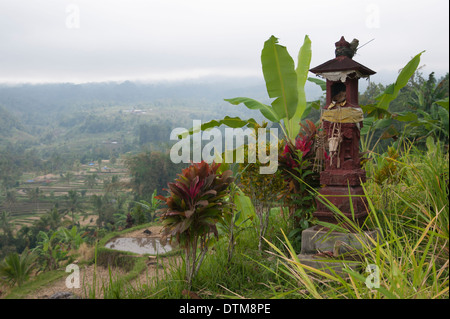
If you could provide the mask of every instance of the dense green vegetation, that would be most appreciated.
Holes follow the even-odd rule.
[[[257,86],[220,84],[153,85],[140,83],[66,84],[0,86],[0,277],[9,285],[24,289],[62,277],[59,270],[81,256],[86,246],[95,251],[95,257],[86,258],[85,264],[106,265],[113,259],[128,271],[128,277],[112,278],[103,286],[105,298],[245,298],[448,298],[448,145],[449,141],[448,112],[449,76],[437,79],[433,73],[425,75],[416,69],[420,60],[420,53],[404,69],[397,82],[388,86],[371,82],[359,99],[365,113],[361,150],[365,152],[364,167],[369,178],[364,187],[370,205],[368,226],[383,230],[384,242],[365,246],[358,256],[365,264],[376,264],[381,270],[381,289],[370,290],[364,285],[365,273],[349,270],[344,274],[327,274],[301,265],[296,257],[299,252],[302,230],[316,223],[309,214],[314,210],[314,176],[311,172],[312,158],[307,156],[312,144],[296,144],[297,133],[304,139],[313,135],[323,97],[317,102],[307,102],[304,89],[310,57],[310,40],[306,37],[295,68],[287,53],[274,37],[266,41],[266,49],[275,49],[290,70],[289,77],[302,79],[289,87],[291,98],[288,106],[280,104],[279,87],[272,89],[269,103]],[[192,119],[199,119],[209,127],[230,123],[230,117],[237,117],[241,126],[258,127],[265,120],[280,128],[280,137],[291,141],[290,148],[280,144],[280,152],[285,159],[302,162],[290,171],[282,160],[277,174],[266,176],[256,174],[258,165],[235,165],[215,167],[207,174],[186,170],[187,164],[173,164],[169,156],[171,130],[177,127],[192,128]],[[128,283],[146,269],[146,260],[102,248],[106,240],[124,231],[149,225],[163,225],[167,236],[179,241],[185,254],[174,253],[182,259],[182,265],[163,266],[164,281],[157,276],[137,288]],[[234,177],[225,183],[212,184],[212,177],[227,178]],[[269,67],[274,57],[263,55],[263,68]],[[229,97],[249,95],[262,100]],[[87,291],[87,297],[96,298],[96,290]],[[222,99],[234,105],[243,103],[247,108],[231,106]],[[264,73],[269,83],[272,70]],[[363,230],[354,224],[354,233]],[[211,119],[225,118],[213,124]],[[167,207],[177,210],[175,216]],[[15,296],[25,296],[16,290]]]

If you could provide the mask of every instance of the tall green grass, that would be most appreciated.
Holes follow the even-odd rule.
[[[284,250],[269,242],[273,254],[280,260],[283,273],[288,275],[285,293],[290,293],[302,298],[342,298],[375,299],[390,298],[411,299],[415,298],[422,299],[449,298],[449,265],[448,244],[449,240],[448,165],[448,152],[445,153],[440,145],[435,145],[429,141],[427,152],[420,151],[411,145],[400,157],[394,160],[398,166],[396,183],[378,185],[371,181],[363,185],[368,204],[369,217],[365,226],[378,229],[383,236],[377,240],[364,235],[364,229],[348,220],[354,233],[359,233],[364,240],[359,240],[362,248],[357,254],[362,266],[360,271],[356,271],[342,264],[343,274],[337,273],[330,268],[329,273],[302,264],[287,237],[283,236],[280,240],[284,246]],[[374,265],[379,271],[379,284],[374,287],[370,284],[371,274],[364,272],[368,265]],[[371,166],[367,175],[373,174],[378,167]],[[329,262],[342,262],[342,260],[334,259]]]
[[[21,286],[16,286],[11,289],[6,296],[2,296],[2,298],[7,299],[19,299],[32,298],[33,294],[37,290],[62,278],[68,274],[63,270],[53,270],[51,271],[43,272],[34,277],[33,279],[28,281]]]

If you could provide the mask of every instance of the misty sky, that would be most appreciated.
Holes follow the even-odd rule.
[[[306,34],[311,38],[313,53],[311,68],[334,57],[334,44],[343,34],[348,41],[358,37],[360,45],[375,39],[360,49],[353,59],[378,72],[371,79],[377,82],[388,81],[415,55],[424,50],[421,62],[425,75],[434,70],[439,77],[449,71],[449,0],[396,0],[352,1],[234,0],[221,1],[207,0],[0,0],[0,83],[35,82],[72,82],[187,79],[210,75],[262,77],[260,54],[265,40],[274,34],[295,59]]]

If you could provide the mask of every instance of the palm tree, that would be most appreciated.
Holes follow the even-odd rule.
[[[95,208],[98,214],[99,213],[100,215],[100,211],[102,210],[103,205],[103,201],[102,196],[94,195],[92,195],[92,201]]]
[[[92,189],[97,183],[96,178],[97,178],[97,174],[95,173],[93,174],[87,175],[85,181],[85,185],[86,183],[87,187]]]
[[[17,234],[17,237],[22,239],[24,241],[25,245],[26,248],[33,247],[36,240],[36,234],[37,228],[28,226],[29,225],[23,225],[19,230]]]
[[[20,286],[27,281],[32,271],[35,264],[36,256],[32,253],[30,253],[26,250],[19,255],[17,252],[12,253],[5,257],[5,258],[0,264],[0,278],[8,283],[12,286],[16,285]]]
[[[55,230],[62,226],[62,216],[60,212],[59,213],[56,207],[46,214],[49,216],[49,221],[50,229],[55,229]]]
[[[35,225],[36,229],[46,231],[50,230],[50,218],[48,214],[44,214],[39,217],[39,219],[34,222],[34,227]]]
[[[5,203],[8,208],[8,209],[11,213],[12,209],[17,202],[17,200],[16,191],[12,190],[8,190],[6,193]]]
[[[98,162],[98,171],[101,172],[102,159],[98,159],[97,164]]]
[[[35,203],[37,210],[39,210],[39,206],[38,203],[39,197],[41,193],[39,187],[35,187],[37,188],[31,188],[25,189],[25,191],[27,194],[30,200]]]
[[[105,195],[104,197],[98,196],[97,195],[94,199],[94,205],[96,208],[98,214],[98,218],[96,222],[99,228],[100,227],[105,227],[109,223],[114,224],[115,220],[113,216],[117,211],[116,207],[113,204],[111,199],[110,199]]]
[[[2,229],[5,235],[6,234],[11,234],[13,227],[13,223],[11,222],[12,218],[10,213],[5,211],[3,211],[0,215],[0,229]]]
[[[62,179],[68,183],[68,185],[70,185],[70,181],[74,179],[73,178],[76,176],[71,172],[68,172],[64,175],[63,175]]]
[[[69,190],[68,193],[68,211],[71,213],[72,217],[72,227],[74,224],[74,213],[77,212],[82,212],[81,205],[80,197],[77,191],[75,190]]]

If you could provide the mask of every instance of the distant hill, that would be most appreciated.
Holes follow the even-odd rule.
[[[75,104],[87,104],[91,105],[99,102],[121,104],[128,103],[132,104],[145,103],[162,99],[204,99],[220,101],[232,94],[241,94],[250,95],[256,93],[265,93],[264,83],[259,83],[255,80],[235,81],[228,80],[202,81],[187,81],[152,83],[143,83],[126,81],[121,83],[113,82],[90,83],[76,84],[66,83],[42,84],[0,85],[0,102],[9,109],[15,112],[46,110],[58,110],[69,107]]]
[[[24,132],[24,127],[20,120],[4,107],[5,106],[0,105],[0,140],[11,137],[18,134],[22,133],[26,134],[28,133]]]
[[[145,83],[125,81],[121,83],[113,82],[75,84],[69,83],[42,84],[0,85],[0,103],[10,112],[21,119],[24,124],[46,125],[49,120],[48,113],[72,111],[84,111],[97,106],[120,105],[136,105],[153,103],[162,106],[180,105],[180,103],[187,105],[191,104],[199,106],[215,107],[228,104],[222,99],[243,96],[249,97],[269,103],[263,79],[249,78],[203,78],[196,80],[189,80],[174,82]],[[308,83],[307,88],[307,96],[314,100],[321,92],[314,84]]]
[[[122,141],[128,145],[141,145],[147,142],[169,141],[169,131],[175,127],[191,127],[193,118],[205,121],[222,118],[226,116],[238,116],[245,119],[252,118],[260,122],[265,120],[258,110],[250,110],[243,106],[233,106],[223,99],[237,97],[248,97],[270,104],[263,78],[228,78],[206,77],[201,79],[167,82],[149,83],[129,81],[73,84],[73,83],[0,85],[0,143],[6,141],[14,141],[26,142],[27,147],[36,147],[50,151],[68,148],[73,152],[88,147],[94,150],[108,141]],[[307,82],[307,99],[312,100],[321,95],[320,89],[315,84]],[[130,110],[144,110],[147,115],[137,116],[130,116]]]

